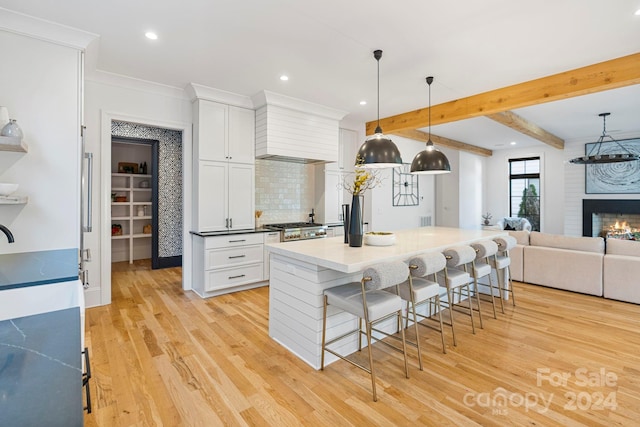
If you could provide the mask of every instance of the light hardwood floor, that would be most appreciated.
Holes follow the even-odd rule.
[[[341,360],[317,372],[268,337],[268,287],[206,299],[181,290],[181,269],[150,270],[146,262],[115,265],[112,280],[113,304],[86,310],[86,339],[91,353],[93,413],[84,416],[86,426],[293,426],[518,425],[607,425],[636,426],[640,417],[640,306],[531,285],[516,283],[517,308],[507,304],[505,316],[499,312],[497,320],[485,315],[485,328],[472,335],[468,317],[457,316],[458,347],[452,347],[450,329],[447,333],[448,354],[441,353],[439,333],[421,328],[425,371],[418,371],[413,350],[409,380],[404,378],[401,356],[381,345],[373,346],[378,369],[378,402],[372,402],[368,375]],[[487,314],[491,306],[483,305]]]

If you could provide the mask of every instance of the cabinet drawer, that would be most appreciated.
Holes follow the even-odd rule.
[[[263,263],[253,264],[215,270],[205,271],[205,291],[212,291],[241,285],[261,281],[263,273],[263,266]]]
[[[220,248],[233,247],[237,246],[261,244],[263,243],[263,237],[262,233],[250,233],[246,234],[240,234],[205,237],[205,249]]]
[[[248,264],[260,262],[263,262],[263,245],[255,245],[251,246],[241,246],[233,248],[217,249],[205,250],[205,270],[216,268],[225,267],[241,264]]]

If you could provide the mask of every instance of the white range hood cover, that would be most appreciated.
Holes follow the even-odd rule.
[[[316,104],[267,91],[263,91],[251,98],[256,112],[256,158],[280,160],[308,163],[329,162],[337,162],[339,147],[339,122],[348,113]]]

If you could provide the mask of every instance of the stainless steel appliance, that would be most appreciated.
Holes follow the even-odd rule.
[[[327,227],[320,224],[301,222],[297,222],[293,223],[269,224],[263,227],[280,232],[280,242],[310,239],[321,238],[325,238],[327,235]]]

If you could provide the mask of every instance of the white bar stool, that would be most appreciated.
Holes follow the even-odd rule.
[[[517,243],[516,237],[511,236],[505,236],[494,239],[499,249],[494,261],[490,263],[495,270],[498,278],[498,286],[500,294],[500,300],[502,313],[505,313],[503,300],[505,295],[510,292],[511,294],[513,307],[516,305],[514,292],[511,278],[510,265],[511,260],[509,256],[509,251],[515,247]],[[508,289],[505,285],[505,269],[508,276],[509,284]]]
[[[489,285],[490,298],[492,305],[494,319],[497,319],[494,295],[494,287],[491,275],[492,270],[492,266],[490,263],[495,257],[498,250],[498,244],[492,240],[487,240],[473,243],[471,245],[476,252],[476,257],[472,264],[472,275],[474,279],[475,287],[475,291],[479,298],[479,287],[478,280],[484,277],[488,277]],[[481,321],[481,328],[482,326],[482,319]]]
[[[372,336],[371,332],[374,324],[389,318],[402,315],[402,301],[401,296],[382,290],[389,287],[397,285],[411,279],[408,266],[401,261],[384,263],[366,269],[360,282],[355,282],[331,288],[324,291],[323,325],[322,342],[321,370],[324,370],[325,352],[328,352],[371,374],[373,400],[377,401],[376,385],[372,349]],[[327,310],[330,305],[358,317],[358,328],[354,329],[328,341],[326,339],[326,328]],[[327,347],[327,346],[354,334],[358,334],[358,349],[361,350],[361,338],[364,333],[367,338],[369,361],[369,368],[352,360]],[[409,379],[405,336],[403,327],[401,330],[402,350],[392,346],[395,349],[403,353],[405,374]],[[362,322],[364,318],[366,331],[362,331]]]
[[[449,309],[454,347],[457,345],[455,333],[453,310],[454,312],[454,306],[462,307],[460,303],[462,300],[462,288],[466,288],[466,293],[468,304],[468,312],[464,311],[464,313],[469,315],[471,318],[472,331],[475,335],[475,326],[473,312],[474,310],[471,301],[471,293],[469,285],[472,279],[469,273],[465,271],[466,265],[474,260],[476,255],[475,250],[469,246],[460,246],[446,249],[443,253],[447,261],[447,264],[444,270],[438,274],[438,279],[443,281],[446,287],[447,293],[447,301],[446,305]],[[454,303],[455,290],[458,290],[458,303]],[[461,266],[463,269],[456,268]]]

